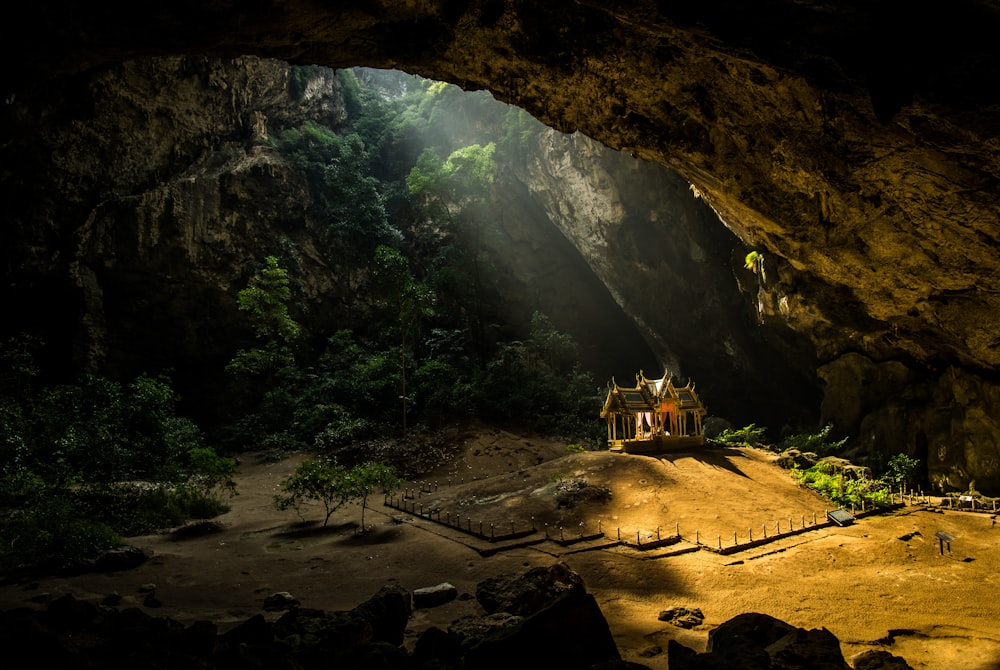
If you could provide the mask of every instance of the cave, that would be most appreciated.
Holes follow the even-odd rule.
[[[823,396],[819,420],[883,453],[929,453],[928,482],[938,490],[961,490],[973,479],[982,490],[994,490],[1000,477],[997,437],[997,284],[997,51],[991,38],[1000,19],[995,5],[971,0],[943,7],[856,3],[834,7],[779,1],[755,8],[714,1],[693,8],[659,2],[633,2],[607,7],[592,3],[551,3],[539,8],[516,2],[340,3],[334,8],[299,2],[142,7],[119,4],[88,7],[56,2],[34,2],[4,28],[5,192],[9,211],[24,211],[26,192],[16,176],[46,159],[26,154],[17,139],[54,120],[29,116],[39,100],[75,101],[75,77],[139,57],[165,55],[235,58],[249,54],[293,63],[400,69],[474,90],[485,89],[563,132],[578,131],[612,148],[670,168],[686,180],[748,248],[765,252],[771,280],[754,301],[779,360],[807,361],[818,374],[808,383]],[[52,232],[37,239],[33,254],[58,253],[68,240]],[[27,319],[45,320],[36,310],[14,302]],[[24,258],[6,257],[7,269],[23,266]],[[31,223],[7,218],[7,231]],[[942,422],[939,407],[958,406]],[[40,276],[35,297],[47,296]]]
[[[0,191],[6,216],[0,229],[7,314],[0,335],[39,329],[55,340],[54,368],[69,372],[104,366],[127,376],[151,364],[169,366],[185,379],[190,410],[218,413],[227,401],[210,370],[224,365],[219,346],[239,339],[236,301],[221,296],[247,282],[253,230],[234,215],[216,241],[187,256],[179,226],[185,178],[166,183],[170,163],[187,161],[207,174],[232,157],[210,148],[213,135],[247,142],[277,115],[284,89],[262,89],[256,115],[238,115],[249,78],[287,77],[288,65],[395,70],[477,91],[526,111],[555,131],[548,142],[553,154],[593,157],[607,148],[603,173],[623,193],[658,189],[689,201],[683,235],[663,220],[630,212],[604,238],[593,229],[547,228],[545,247],[562,249],[546,268],[537,239],[516,238],[518,220],[543,220],[560,207],[553,199],[504,210],[511,240],[540,255],[513,254],[510,294],[541,285],[537,268],[571,279],[587,302],[536,289],[534,299],[552,309],[556,324],[605,344],[584,353],[604,377],[668,369],[696,382],[710,412],[739,426],[759,420],[784,433],[830,426],[859,460],[879,463],[898,453],[918,460],[922,480],[934,493],[1000,492],[1000,219],[1000,86],[1000,8],[988,0],[912,5],[895,1],[828,4],[782,0],[761,3],[573,2],[364,0],[91,5],[41,0],[19,8],[19,19],[4,22]],[[262,160],[249,166],[218,210],[250,208],[275,169]],[[194,275],[229,256],[231,272],[192,286],[166,269],[188,262]],[[216,92],[217,109],[183,98],[173,84],[186,80]],[[298,202],[291,196],[260,216],[287,223]],[[343,295],[336,278],[312,274],[314,294]],[[320,96],[310,114],[337,122],[338,109]],[[680,270],[681,255],[706,267],[696,282]],[[687,301],[683,319],[659,309],[674,298]],[[682,239],[674,257],[653,252],[669,237]],[[198,286],[182,303],[165,299],[168,292]],[[531,311],[523,306],[504,317],[527,324]],[[117,256],[123,248],[143,249],[129,264]],[[187,102],[191,120],[170,112]],[[885,638],[915,636],[920,632],[898,630]],[[116,125],[100,114],[125,112]],[[191,132],[177,143],[177,123]]]

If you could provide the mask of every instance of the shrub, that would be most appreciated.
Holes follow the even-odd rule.
[[[122,540],[109,526],[86,516],[67,497],[52,495],[38,499],[37,503],[10,519],[0,530],[3,549],[0,559],[7,566],[33,565],[47,569],[57,569],[67,567],[95,557],[101,552],[122,545]]]
[[[188,456],[189,461],[187,486],[193,489],[200,496],[209,499],[218,499],[223,493],[227,493],[231,497],[237,495],[236,484],[233,478],[236,473],[236,463],[231,459],[219,456],[214,450],[206,447],[189,449]]]
[[[920,460],[912,458],[905,454],[900,453],[893,456],[888,462],[888,471],[885,477],[890,483],[897,487],[905,487],[915,484],[921,464]]]
[[[793,448],[803,452],[812,452],[821,456],[828,455],[837,451],[846,443],[847,438],[835,441],[829,440],[829,434],[832,429],[832,424],[826,424],[819,432],[812,434],[796,434],[785,437],[779,445],[782,450]]]
[[[870,506],[884,506],[891,503],[891,491],[887,482],[883,480],[866,477],[855,478],[845,477],[843,473],[834,472],[833,466],[828,463],[819,463],[806,471],[795,467],[791,470],[791,476],[800,483],[813,489],[836,505],[861,507],[863,502]]]
[[[86,486],[74,492],[73,503],[81,513],[111,528],[124,537],[154,533],[181,524],[186,518],[184,506],[171,489],[166,486],[143,482],[131,482],[99,486]]]
[[[315,445],[317,449],[333,452],[348,446],[355,442],[363,439],[372,432],[372,423],[364,418],[351,416],[344,410],[337,412],[335,417],[315,438]]]
[[[757,427],[752,423],[740,429],[725,429],[719,435],[714,438],[713,442],[724,444],[731,446],[752,447],[756,447],[762,443],[767,429],[764,427]]]

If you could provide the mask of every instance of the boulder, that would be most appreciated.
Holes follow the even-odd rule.
[[[582,589],[575,588],[566,591],[549,605],[511,626],[503,628],[490,635],[468,650],[464,656],[464,667],[468,670],[508,670],[515,667],[586,668],[621,662],[621,657],[606,620],[593,596]]]
[[[658,620],[670,623],[678,627],[689,629],[701,625],[705,617],[699,608],[690,609],[679,606],[674,606],[660,612],[658,616]]]
[[[887,651],[881,650],[868,650],[857,655],[852,659],[854,670],[913,670],[911,666],[901,657],[893,655]]]
[[[452,622],[448,629],[448,633],[463,647],[471,647],[488,637],[496,636],[506,630],[514,627],[522,621],[523,617],[504,612],[497,612],[481,616],[467,616],[459,618]]]
[[[585,590],[581,577],[570,569],[565,563],[559,562],[547,568],[543,567],[534,568],[522,574],[511,573],[488,579],[478,583],[476,591],[476,599],[489,614],[502,611],[521,616],[528,616],[555,602],[559,598],[569,592]]]
[[[768,615],[756,613],[747,613],[736,616],[709,633],[707,651],[701,655],[673,641],[668,646],[668,666],[673,670],[721,670],[725,668],[738,668],[745,670],[851,670],[844,659],[837,638],[825,629],[808,630],[796,627]]]
[[[461,661],[461,652],[458,636],[450,631],[445,631],[435,626],[432,626],[420,634],[415,644],[412,655],[414,666],[419,668],[430,667],[460,667]]]
[[[457,596],[457,588],[450,583],[444,582],[434,586],[421,588],[413,590],[413,608],[426,608],[435,607],[454,600]]]
[[[791,469],[794,467],[804,470],[808,469],[815,465],[818,459],[817,453],[809,452],[802,452],[798,449],[793,448],[789,448],[780,453],[777,459],[777,464],[784,469]]]
[[[130,570],[146,562],[152,556],[149,551],[133,546],[126,546],[104,552],[93,561],[93,570],[102,573]]]
[[[300,601],[287,592],[277,592],[265,597],[262,608],[266,611],[280,611],[287,610],[300,605]]]
[[[871,472],[868,467],[855,465],[850,460],[834,456],[826,456],[818,460],[819,464],[824,464],[829,467],[830,471],[836,474],[842,474],[846,477],[852,479],[871,479]]]
[[[372,598],[353,609],[351,613],[354,617],[371,623],[374,642],[387,642],[398,645],[402,645],[407,623],[412,613],[412,595],[408,590],[397,584],[386,584]]]

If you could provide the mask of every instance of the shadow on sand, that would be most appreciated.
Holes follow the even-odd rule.
[[[746,459],[745,455],[738,450],[728,447],[710,447],[702,449],[672,453],[656,454],[652,456],[660,460],[672,463],[683,458],[690,458],[710,466],[728,471],[745,478],[750,478],[734,463],[735,459]]]

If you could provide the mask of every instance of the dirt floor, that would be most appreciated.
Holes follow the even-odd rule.
[[[458,617],[480,612],[473,595],[478,582],[488,577],[563,561],[580,574],[608,620],[623,657],[655,669],[667,668],[666,645],[672,639],[703,652],[709,631],[740,612],[763,612],[802,628],[827,628],[839,638],[846,659],[868,649],[884,649],[905,658],[913,668],[1000,669],[1000,532],[992,515],[932,510],[917,504],[886,515],[860,518],[851,525],[811,528],[814,513],[821,523],[829,506],[773,463],[774,455],[762,450],[713,448],[656,457],[593,452],[571,453],[563,442],[489,429],[466,431],[458,456],[419,481],[408,482],[394,509],[376,498],[366,512],[367,534],[356,533],[362,512],[356,505],[338,510],[324,529],[319,506],[305,511],[305,523],[293,511],[277,512],[271,501],[279,483],[307,455],[301,454],[276,463],[245,455],[240,465],[239,490],[217,533],[188,536],[178,533],[129,538],[130,543],[154,552],[148,563],[129,572],[46,578],[36,584],[0,586],[0,608],[39,603],[67,592],[94,602],[113,592],[123,596],[121,607],[142,606],[142,588],[152,583],[163,606],[147,611],[186,622],[210,618],[224,629],[261,612],[265,596],[287,590],[306,608],[349,610],[391,581],[412,589],[450,582],[464,595],[446,605],[414,611],[407,644],[431,624],[444,628]],[[727,547],[776,532],[806,523],[807,531],[754,548],[722,556],[693,543]],[[657,620],[659,612],[676,605],[700,609],[706,617],[702,625],[688,630]],[[516,533],[517,539],[490,542],[453,527],[480,529],[488,538]],[[956,540],[942,553],[936,531],[950,533]],[[618,538],[647,546],[641,549],[615,544]],[[681,542],[657,546],[679,531]]]

